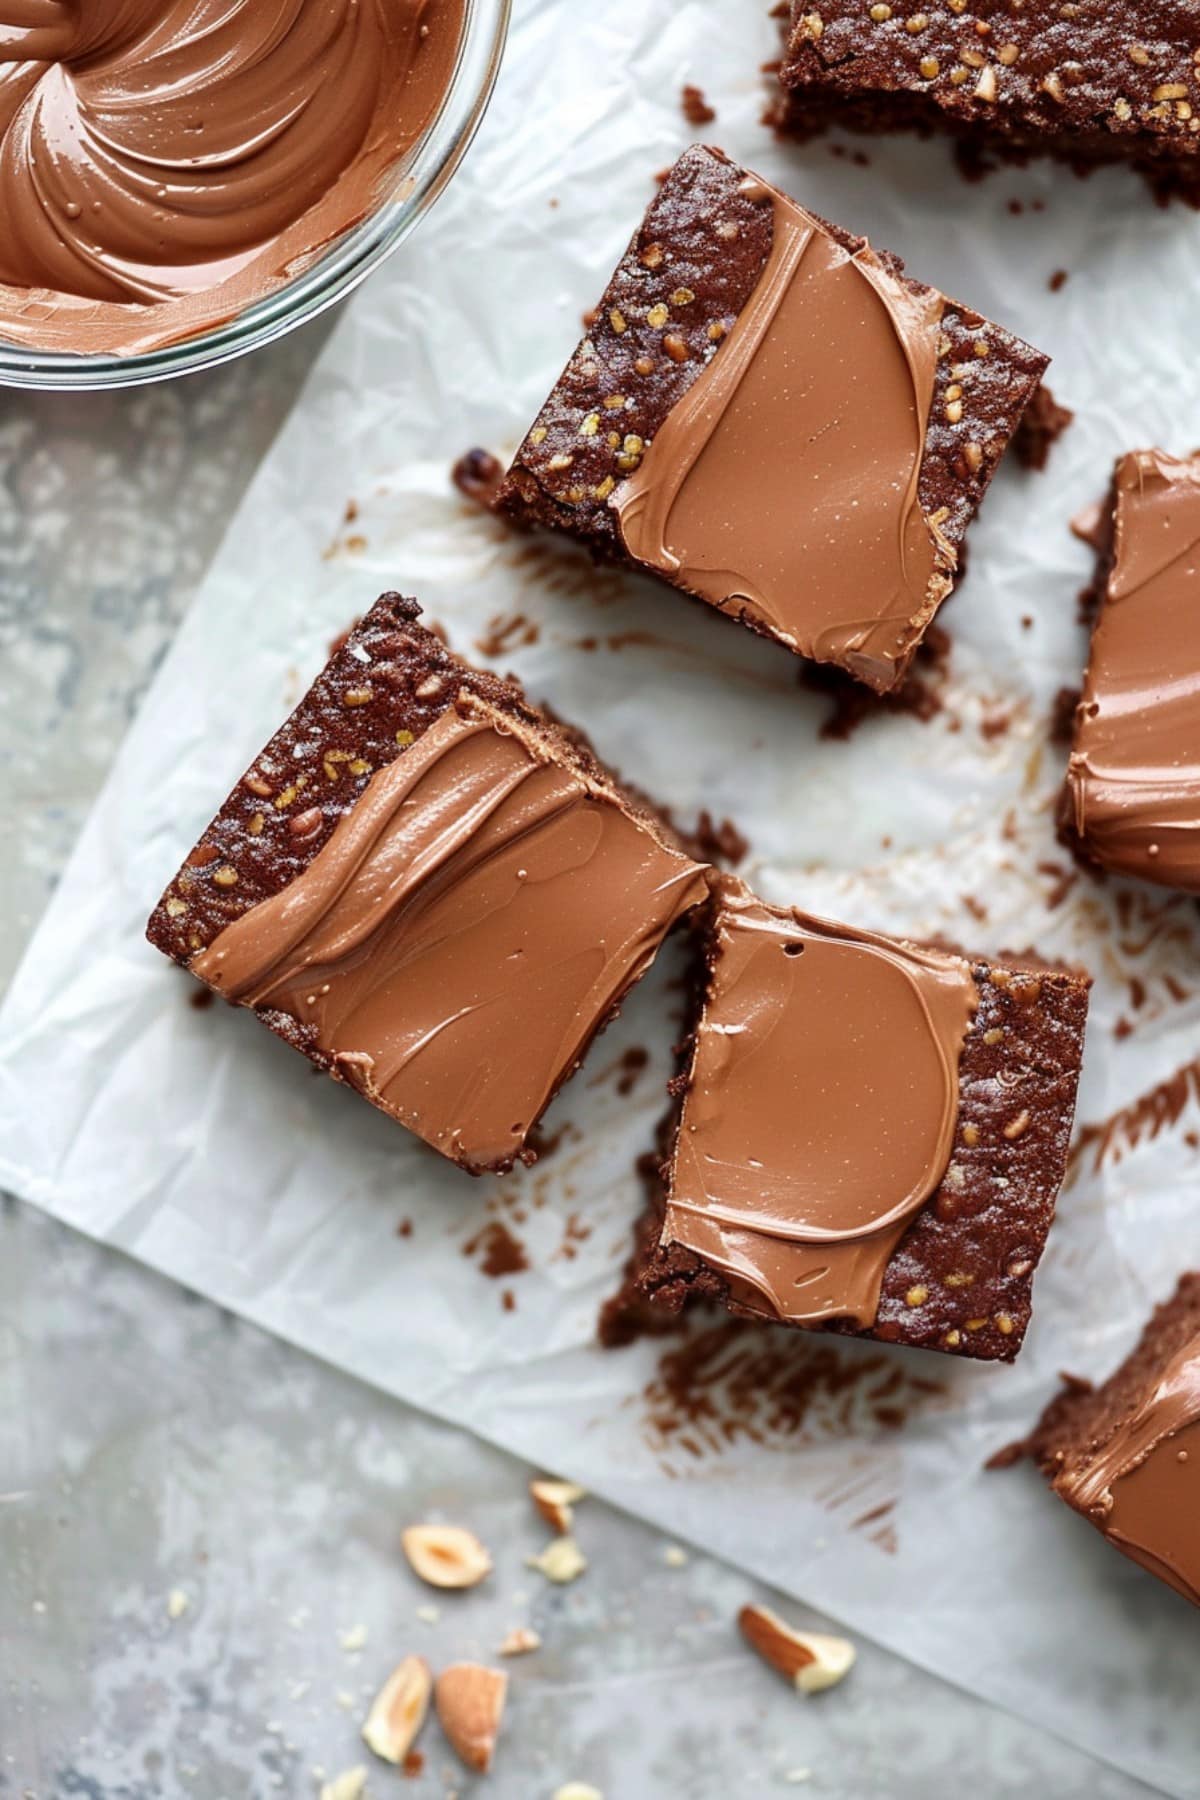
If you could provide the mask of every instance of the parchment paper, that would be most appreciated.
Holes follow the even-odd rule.
[[[1183,1268],[1200,1264],[1195,1105],[1200,951],[1192,903],[1132,886],[1073,880],[1051,830],[1062,757],[1047,735],[1055,691],[1079,680],[1085,640],[1075,601],[1090,564],[1065,522],[1103,489],[1114,453],[1149,442],[1182,452],[1200,441],[1200,366],[1194,350],[1200,218],[1156,209],[1131,175],[1076,179],[1045,165],[964,186],[942,145],[887,141],[779,148],[758,123],[773,29],[755,5],[610,0],[602,9],[520,0],[507,62],[483,136],[435,216],[351,305],[251,491],[136,722],[5,1006],[0,1051],[0,1175],[17,1192],[366,1379],[561,1472],[772,1580],[902,1653],[1179,1795],[1200,1795],[1199,1633],[1192,1609],[1118,1557],[1023,1469],[983,1475],[984,1457],[1028,1427],[1063,1369],[1106,1374]],[[597,1306],[615,1282],[638,1200],[631,1164],[651,1139],[679,1003],[668,955],[554,1110],[565,1139],[539,1168],[503,1183],[461,1177],[350,1093],[318,1079],[246,1014],[188,1006],[190,984],[142,942],[148,908],[227,788],[324,659],[327,643],[387,585],[415,593],[467,654],[501,615],[531,621],[494,660],[591,732],[602,752],[686,818],[702,806],[736,819],[752,844],[745,871],[767,894],[873,926],[1083,959],[1098,977],[1079,1117],[1110,1130],[1088,1135],[1038,1279],[1031,1337],[1013,1370],[775,1334],[749,1376],[741,1338],[718,1325],[708,1360],[729,1378],[698,1392],[687,1424],[660,1373],[661,1344],[602,1354],[591,1345]],[[1054,387],[1079,415],[1043,476],[1003,470],[971,539],[971,573],[943,616],[955,646],[936,718],[875,717],[846,744],[817,736],[828,703],[798,689],[790,659],[648,583],[593,571],[566,547],[511,539],[452,491],[449,464],[473,442],[510,451],[550,386],[662,169],[690,139],[677,99],[684,80],[702,85],[720,115],[705,134],[824,212],[906,255],[911,268],[1055,352]],[[481,1227],[504,1217],[532,1266],[499,1280],[482,1273]],[[652,1049],[651,1067],[623,1095],[613,1067],[631,1045]]]

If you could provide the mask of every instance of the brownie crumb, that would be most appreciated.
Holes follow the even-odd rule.
[[[1051,448],[1073,421],[1074,415],[1071,410],[1059,405],[1045,383],[1041,383],[1035,392],[1012,438],[1013,452],[1021,466],[1031,471],[1039,471],[1045,468]]]
[[[463,1245],[463,1254],[469,1258],[481,1252],[480,1272],[491,1278],[498,1279],[528,1270],[530,1266],[524,1245],[511,1232],[503,1222],[493,1219]]]
[[[1049,276],[1048,285],[1049,291],[1056,293],[1062,289],[1068,279],[1068,272],[1064,269],[1057,269]]]
[[[681,91],[681,108],[685,120],[691,127],[699,127],[714,121],[717,116],[716,110],[709,104],[702,89],[692,84],[685,84]]]
[[[198,1011],[207,1010],[213,1003],[215,995],[212,989],[206,988],[198,988],[190,992],[188,996],[188,1003],[193,1009]]]
[[[486,510],[491,510],[505,472],[497,458],[485,449],[473,447],[457,459],[451,470],[452,480],[464,497]]]
[[[521,612],[510,614],[498,614],[489,620],[483,636],[475,641],[475,646],[481,654],[490,658],[498,658],[507,655],[512,649],[537,643],[540,635],[540,626]]]
[[[699,813],[694,839],[703,860],[719,860],[731,866],[737,866],[748,854],[750,846],[746,837],[727,817],[716,823],[706,808]]]

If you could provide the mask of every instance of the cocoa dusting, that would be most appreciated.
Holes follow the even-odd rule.
[[[697,1461],[721,1454],[744,1439],[760,1445],[817,1441],[899,1429],[913,1414],[946,1393],[945,1383],[913,1372],[881,1351],[859,1352],[734,1319],[692,1330],[684,1342],[662,1351],[655,1376],[642,1391],[646,1440],[660,1453]]]
[[[717,116],[715,109],[709,104],[702,89],[692,84],[685,84],[681,91],[681,109],[685,120],[690,126],[698,128],[715,120]]]
[[[1151,1141],[1177,1124],[1188,1105],[1200,1097],[1200,1058],[1184,1065],[1127,1106],[1119,1109],[1103,1122],[1085,1125],[1077,1132],[1068,1157],[1067,1182],[1074,1180],[1081,1171],[1082,1163],[1090,1156],[1089,1173],[1096,1174],[1108,1163],[1116,1163],[1141,1143]]]
[[[490,658],[497,658],[507,655],[512,649],[537,643],[540,635],[540,626],[526,617],[523,613],[499,614],[488,621],[484,636],[474,641],[480,653]]]
[[[833,706],[818,733],[823,740],[847,741],[868,718],[904,713],[926,723],[942,711],[943,703],[936,688],[946,679],[952,640],[944,628],[934,623],[929,626],[915,656],[911,669],[897,688],[878,695],[832,665],[804,663],[799,670],[799,684],[807,690],[828,696]]]
[[[746,856],[750,847],[748,840],[728,818],[722,819],[718,825],[707,810],[701,810],[693,838],[703,860],[719,860],[735,868]]]
[[[475,447],[469,450],[454,463],[451,472],[453,482],[466,499],[490,512],[505,471],[497,458],[485,449]]]
[[[501,1220],[493,1219],[478,1233],[463,1245],[463,1254],[469,1258],[481,1252],[480,1271],[490,1278],[497,1279],[526,1271],[530,1266],[524,1247]]]
[[[1036,390],[1015,431],[1011,443],[1012,450],[1021,466],[1031,471],[1039,471],[1045,468],[1051,448],[1073,421],[1073,412],[1057,403],[1050,389],[1042,382]]]
[[[649,1052],[640,1046],[632,1046],[623,1052],[617,1059],[600,1070],[590,1079],[589,1086],[596,1088],[615,1076],[617,1093],[626,1098],[633,1090],[649,1062]]]
[[[1069,868],[1053,860],[1046,860],[1037,863],[1037,872],[1049,879],[1052,884],[1043,901],[1048,911],[1056,910],[1064,901],[1077,883],[1079,878],[1078,868]]]
[[[571,1213],[565,1222],[563,1238],[554,1255],[556,1259],[572,1260],[576,1257],[579,1245],[589,1239],[592,1233],[592,1228],[584,1223],[576,1213]]]
[[[962,904],[971,915],[980,923],[985,923],[989,916],[985,904],[973,895],[967,894],[962,896]]]

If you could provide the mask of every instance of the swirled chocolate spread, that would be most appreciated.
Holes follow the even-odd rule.
[[[1063,807],[1064,823],[1089,859],[1114,870],[1193,893],[1200,893],[1200,457],[1182,461],[1155,450],[1131,453],[1117,462],[1106,529],[1101,534],[1100,606],[1093,633],[1084,687],[1077,711]]]
[[[656,1156],[647,1160],[648,1200],[623,1288],[605,1310],[608,1337],[668,1318],[693,1302],[715,1302],[744,1317],[851,1334],[985,1360],[1013,1360],[1031,1316],[1033,1277],[1049,1232],[1066,1165],[1087,1010],[1088,980],[1077,972],[1028,961],[971,959],[765,904],[733,876],[720,875],[698,944],[690,1026]]]
[[[711,148],[695,147],[670,171],[602,299],[592,325],[517,454],[496,503],[512,520],[567,531],[600,555],[647,571],[802,657],[839,667],[881,693],[901,682],[925,630],[954,582],[966,529],[1046,365],[1046,358],[972,311],[906,276],[897,258],[824,221]]]
[[[463,0],[100,0],[0,0],[0,341],[45,351],[128,354],[160,348],[229,319],[276,287],[372,210],[387,177],[429,125],[449,85],[462,31]]]
[[[949,587],[956,552],[921,508],[918,483],[935,375],[942,298],[930,289],[913,291],[889,272],[866,244],[851,252],[799,206],[754,177],[741,183],[745,197],[774,211],[772,249],[759,283],[723,346],[664,422],[635,471],[611,498],[628,554],[706,600],[755,623],[801,656],[845,667],[875,689],[887,689]]]
[[[516,690],[457,661],[417,623],[414,604],[385,596],[349,638],[285,728],[257,760],[171,885],[150,923],[150,938],[223,996],[255,1010],[273,1029],[451,1159],[473,1172],[511,1168],[551,1098],[651,962],[670,927],[707,895],[706,869],[682,851],[658,818],[623,792],[580,740],[525,706]]]
[[[1184,1276],[1174,1296],[1156,1310],[1133,1354],[1107,1381],[1097,1388],[1075,1380],[1051,1403],[1027,1445],[1017,1447],[1032,1453],[1057,1494],[1101,1531],[1118,1550],[1200,1606],[1200,1273]]]
[[[680,1117],[662,1238],[692,1250],[727,1277],[732,1293],[750,1308],[799,1325],[840,1317],[865,1326],[875,1321],[884,1269],[912,1216],[939,1187],[951,1157],[959,1108],[958,1064],[977,1000],[970,965],[962,959],[766,906],[743,889],[726,882],[716,923],[709,997],[697,1028],[689,1086]]]

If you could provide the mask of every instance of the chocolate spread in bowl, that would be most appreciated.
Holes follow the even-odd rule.
[[[465,0],[93,0],[0,0],[0,340],[37,350],[83,354],[131,354],[155,350],[224,322],[289,279],[330,242],[372,212],[385,178],[428,126],[449,86],[462,29]]]

